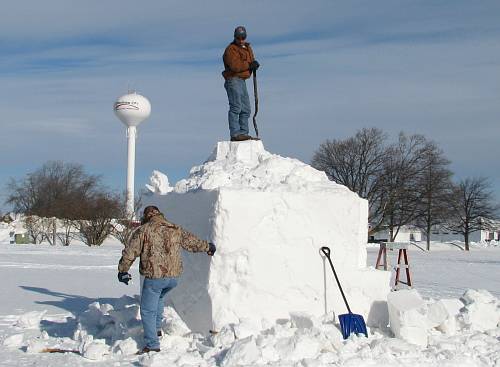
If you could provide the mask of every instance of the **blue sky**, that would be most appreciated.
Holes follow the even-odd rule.
[[[89,172],[103,175],[104,182],[118,191],[125,187],[126,143],[124,126],[113,115],[112,104],[130,85],[149,98],[152,104],[152,115],[139,129],[137,145],[136,188],[143,187],[154,168],[164,172],[175,182],[186,175],[191,167],[204,161],[217,141],[227,139],[227,98],[223,87],[221,55],[236,25],[246,25],[251,43],[262,66],[259,72],[259,124],[266,148],[272,152],[309,161],[315,149],[327,138],[344,138],[364,127],[377,126],[395,137],[399,131],[422,134],[436,141],[446,152],[457,178],[479,175],[490,177],[496,193],[500,194],[500,30],[500,2],[494,1],[262,1],[95,1],[76,2],[47,0],[43,2],[10,2],[3,4],[0,18],[0,107],[3,112],[0,142],[0,186],[4,187],[9,177],[21,177],[50,160],[59,159],[83,164]]]

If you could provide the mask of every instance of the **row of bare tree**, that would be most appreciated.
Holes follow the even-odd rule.
[[[10,204],[15,212],[24,214],[24,224],[31,239],[35,244],[45,240],[54,245],[57,241],[66,246],[70,244],[73,239],[78,239],[90,246],[100,246],[111,233],[124,243],[128,240],[133,228],[127,215],[124,195],[113,193],[102,185],[100,176],[93,175],[86,173],[82,165],[51,160],[35,171],[18,180],[12,178],[7,185],[7,197],[6,204]]]
[[[364,128],[351,137],[343,140],[325,140],[313,155],[312,166],[325,172],[330,179],[346,186],[369,201],[369,221],[371,225],[370,234],[387,228],[392,242],[403,226],[412,225],[420,228],[427,239],[427,248],[430,249],[430,240],[432,229],[440,227],[463,235],[466,249],[469,250],[469,236],[471,232],[482,229],[487,229],[488,223],[497,218],[499,206],[495,203],[489,181],[483,177],[473,177],[454,182],[452,178],[453,174],[450,168],[450,162],[436,143],[420,135],[399,134],[397,141],[390,143],[387,134],[376,128]]]

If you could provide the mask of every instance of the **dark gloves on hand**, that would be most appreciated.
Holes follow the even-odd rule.
[[[128,282],[132,279],[131,274],[130,274],[127,272],[119,272],[118,274],[118,278],[119,282],[126,283],[124,284],[128,285]]]
[[[253,72],[253,71],[257,71],[260,66],[260,63],[259,65],[258,61],[255,60],[251,62],[249,66],[249,70]]]
[[[209,256],[213,256],[216,251],[216,247],[215,244],[210,242],[209,245],[209,251],[208,249],[207,253]]]

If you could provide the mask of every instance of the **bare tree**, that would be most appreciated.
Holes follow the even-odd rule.
[[[381,178],[384,168],[384,164],[387,154],[387,149],[385,145],[387,137],[380,129],[374,128],[364,128],[356,133],[355,136],[342,140],[328,140],[321,144],[317,151],[315,152],[311,163],[316,169],[324,171],[330,179],[349,188],[363,198],[368,199],[369,203],[377,202],[381,194]],[[378,208],[370,206],[370,216],[369,221],[371,222],[380,216]]]
[[[419,178],[425,166],[423,157],[424,152],[428,147],[428,141],[421,135],[415,135],[407,136],[403,133],[400,133],[397,142],[387,148],[382,171],[379,180],[379,189],[377,193],[370,204],[375,223],[372,227],[372,231],[375,232],[382,228],[387,228],[389,232],[390,240],[394,241],[397,235],[403,226],[413,224],[417,216],[417,203],[420,201],[422,196],[419,185]]]
[[[75,237],[74,231],[75,227],[75,221],[70,219],[62,219],[61,221],[60,219],[61,226],[58,227],[60,231],[57,231],[57,238],[62,245],[65,246],[69,246]]]
[[[42,218],[32,215],[28,215],[23,218],[23,224],[26,230],[29,237],[34,244],[38,244],[43,240],[45,231],[44,230],[42,222]]]
[[[69,225],[72,221],[89,217],[89,211],[84,212],[83,208],[89,208],[96,198],[109,195],[100,183],[100,177],[86,173],[82,165],[57,161],[52,161],[46,163],[40,168],[19,180],[11,179],[7,186],[8,195],[6,203],[11,205],[15,211],[23,213],[29,217],[36,216],[38,220],[30,219],[28,224],[32,233],[36,233],[34,240],[39,241],[37,230],[43,231],[43,237],[51,244],[55,244],[58,237],[64,245],[70,245],[72,229]],[[57,234],[57,217],[65,223],[62,234]]]
[[[142,205],[142,201],[143,193],[140,193],[138,197],[134,201],[134,213],[128,213],[127,200],[126,193],[123,193],[120,199],[121,201],[120,212],[119,219],[112,222],[113,229],[111,234],[123,244],[126,245],[130,240],[133,234],[140,224],[140,221],[135,219],[135,214],[139,209]]]
[[[454,186],[450,202],[450,209],[451,211],[450,222],[445,226],[450,230],[463,235],[465,244],[465,250],[469,251],[469,240],[471,232],[488,228],[488,222],[497,218],[499,207],[495,202],[491,189],[491,185],[487,179],[483,177],[475,177],[462,180]]]
[[[41,219],[40,217],[41,228],[43,232],[43,239],[41,240],[45,240],[51,245],[56,245],[57,235],[57,218],[54,217],[50,218],[42,217]]]
[[[86,200],[81,207],[79,217],[74,223],[78,231],[78,238],[83,242],[89,246],[100,246],[108,236],[112,233],[113,227],[111,224],[113,219],[118,217],[120,215],[121,203],[120,199],[118,196],[107,193],[100,193]]]
[[[80,200],[84,199],[100,188],[100,176],[90,175],[85,172],[82,165],[57,161],[51,161],[46,163],[40,168],[32,173],[27,174],[23,179],[19,180],[11,179],[7,186],[7,190],[8,194],[6,204],[10,204],[16,212],[43,217],[71,218],[74,214],[74,208]]]
[[[437,147],[438,146],[432,141],[423,152],[424,167],[420,175],[420,181],[419,186],[422,194],[420,200],[417,204],[417,216],[414,225],[422,231],[426,238],[426,243],[427,250],[430,250],[430,241],[432,228],[441,226],[448,220],[449,214],[449,203],[452,185],[451,179],[452,173],[449,167],[450,162],[444,155],[443,151]]]
[[[427,140],[421,135],[406,135],[400,132],[397,142],[386,146],[386,135],[379,129],[372,128],[359,130],[355,136],[344,140],[328,140],[320,145],[313,157],[312,164],[315,168],[325,171],[329,178],[347,187],[369,201],[369,221],[371,225],[370,233],[376,232],[383,228],[387,228],[392,242],[402,227],[413,223],[419,215],[417,208],[422,199],[423,193],[421,187],[422,179],[426,171],[426,152],[431,151],[435,145]]]

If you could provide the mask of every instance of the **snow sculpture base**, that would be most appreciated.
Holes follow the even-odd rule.
[[[219,142],[213,154],[206,163],[191,170],[190,177],[177,183],[174,190],[166,195],[153,195],[148,201],[159,206],[169,220],[180,225],[201,237],[216,243],[217,251],[213,259],[205,255],[184,253],[184,272],[176,289],[169,293],[169,301],[192,330],[206,334],[210,330],[220,330],[225,324],[247,322],[260,329],[264,320],[272,322],[279,318],[288,318],[291,312],[304,312],[318,316],[334,311],[336,315],[347,312],[328,263],[320,254],[320,246],[331,247],[332,258],[353,312],[364,315],[369,325],[386,326],[388,319],[386,299],[389,291],[389,273],[366,268],[367,202],[346,188],[328,180],[325,174],[297,160],[273,155],[265,151],[261,141]]]

